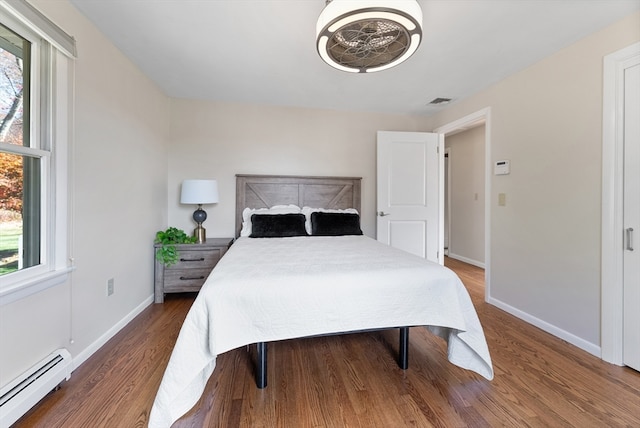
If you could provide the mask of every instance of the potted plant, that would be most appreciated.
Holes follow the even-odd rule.
[[[160,245],[159,246],[156,251],[156,259],[166,266],[170,266],[178,261],[178,252],[175,244],[191,244],[196,242],[196,237],[187,235],[183,230],[172,227],[170,227],[163,231],[157,231],[155,239],[155,243]]]

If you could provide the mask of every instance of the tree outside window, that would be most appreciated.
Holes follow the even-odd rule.
[[[39,157],[30,154],[28,109],[29,103],[29,86],[30,42],[0,24],[0,275],[39,264],[39,212],[40,166]]]

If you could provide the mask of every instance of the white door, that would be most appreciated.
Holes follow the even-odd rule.
[[[377,145],[377,237],[378,241],[420,256],[437,263],[444,264],[443,245],[443,218],[444,182],[443,178],[444,150],[444,136],[440,134],[424,133],[379,131]]]
[[[624,218],[625,248],[623,257],[624,273],[624,292],[623,363],[628,366],[640,371],[640,119],[640,65],[636,65],[625,69],[624,83],[625,87],[624,108]]]

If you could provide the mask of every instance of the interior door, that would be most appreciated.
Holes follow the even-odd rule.
[[[623,291],[624,295],[623,320],[623,363],[628,366],[640,371],[640,221],[640,120],[640,64],[625,69],[624,83],[625,87],[624,108],[624,219],[625,246],[623,258],[624,270],[623,274],[624,282]]]
[[[379,131],[377,142],[377,240],[440,264],[444,263],[443,211],[444,203],[444,136],[439,134],[425,133]]]

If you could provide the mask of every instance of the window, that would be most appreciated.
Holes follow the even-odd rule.
[[[40,264],[40,242],[41,198],[40,187],[42,165],[51,156],[48,150],[44,155],[35,147],[31,146],[29,113],[30,102],[24,103],[23,99],[30,100],[31,50],[31,43],[5,26],[0,24],[0,111],[0,141],[3,145],[0,149],[0,275],[4,275]]]
[[[67,240],[67,150],[69,142],[70,128],[72,62],[75,51],[75,41],[23,0],[12,0],[0,3],[0,306],[53,285],[64,282],[69,271]]]

